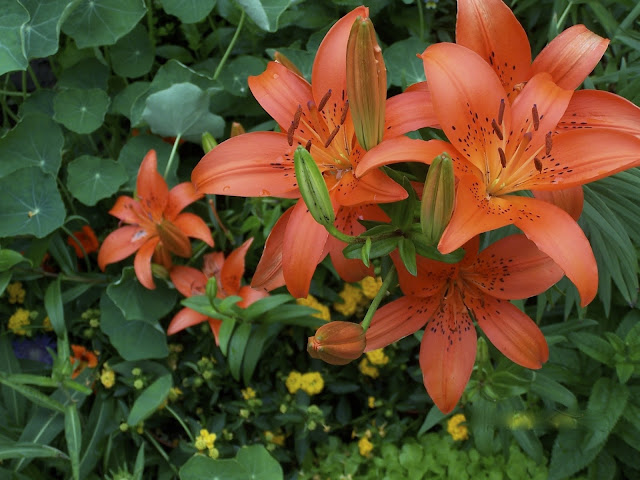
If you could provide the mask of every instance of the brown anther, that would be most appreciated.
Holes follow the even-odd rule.
[[[523,141],[520,143],[523,143],[525,146],[529,144],[532,138],[532,133],[530,132],[528,132],[523,135]]]
[[[498,115],[498,119],[497,122],[500,126],[502,124],[503,120],[504,113],[505,109],[505,100],[503,99],[501,99]]]
[[[292,125],[294,125],[294,129],[297,129],[297,126],[298,128],[302,113],[302,106],[300,105],[298,105],[298,107],[295,114],[294,113],[294,118],[292,122]]]
[[[536,169],[540,174],[542,171],[542,164],[541,160],[536,157],[534,159],[534,164]]]
[[[343,108],[340,120],[340,125],[344,124],[344,123],[346,119],[349,108],[349,100],[346,100],[346,101]]]
[[[323,111],[322,110],[328,101],[331,96],[333,90],[329,89],[324,96],[323,96],[318,105],[318,110],[321,111]]]
[[[550,155],[552,147],[552,132],[548,132],[545,137],[545,153],[547,156]]]
[[[495,133],[501,141],[502,139],[503,141],[503,134],[495,119],[493,119],[491,123],[492,126]]]
[[[295,130],[295,126],[293,122],[292,122],[287,131],[287,137],[288,145],[291,146],[293,145],[293,137]]]
[[[506,157],[505,153],[503,149],[499,147],[498,149],[499,157],[500,155],[500,160],[502,167],[502,168],[506,168]]]
[[[540,120],[536,104],[534,104],[532,108],[532,116],[534,129],[536,132],[539,128]]]
[[[305,148],[310,154],[311,144],[312,146],[312,141],[313,140],[309,139],[306,144],[305,147]]]
[[[327,139],[324,144],[324,147],[327,148],[331,143],[337,134],[340,128],[340,125],[336,126]]]

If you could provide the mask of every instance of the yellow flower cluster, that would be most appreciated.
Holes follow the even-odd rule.
[[[241,390],[241,393],[244,399],[247,400],[253,399],[257,396],[255,390],[250,387],[246,387],[248,388]]]
[[[346,317],[353,315],[358,309],[364,297],[363,291],[359,288],[351,284],[346,283],[339,295],[342,301],[340,302],[335,302],[333,305],[334,310]]]
[[[370,377],[374,379],[378,377],[380,373],[378,368],[372,365],[367,358],[362,358],[358,366],[359,369],[362,374]]]
[[[217,437],[215,433],[210,433],[205,429],[201,429],[199,434],[195,441],[195,447],[200,451],[208,450],[208,455],[212,458],[216,459],[219,455],[218,451],[214,445]]]
[[[27,335],[32,333],[23,327],[30,325],[30,312],[27,310],[22,308],[18,308],[15,313],[11,316],[9,320],[8,327],[14,334],[19,335]]]
[[[291,371],[285,381],[285,384],[288,390],[291,394],[295,394],[298,390],[302,390],[311,396],[318,394],[324,389],[324,381],[321,374],[318,372],[310,372],[303,374],[296,371]]]
[[[283,434],[274,434],[273,432],[269,431],[265,431],[264,434],[266,441],[282,447],[283,446],[285,445],[285,435]]]
[[[466,417],[462,414],[456,414],[449,419],[447,423],[447,432],[450,434],[454,441],[459,441],[468,439],[469,435],[468,428],[464,425],[462,423],[466,422]]]
[[[381,277],[375,277],[369,276],[361,280],[360,283],[363,295],[368,299],[371,300],[376,296],[381,287],[383,282]]]
[[[103,368],[100,376],[100,380],[104,387],[108,389],[112,388],[115,383],[115,372],[109,367],[105,364]]]
[[[169,392],[168,398],[170,402],[175,402],[183,393],[181,389],[177,387],[172,387]]]
[[[369,362],[373,365],[377,366],[381,366],[385,365],[389,362],[389,358],[384,352],[382,348],[372,351],[366,352],[366,356]]]
[[[314,309],[318,311],[318,313],[311,315],[321,319],[327,322],[331,321],[331,317],[330,312],[328,307],[320,303],[316,298],[309,294],[306,298],[300,298],[295,301],[299,305],[306,306]]]
[[[514,430],[523,429],[533,429],[535,425],[532,415],[525,412],[516,412],[507,419],[507,425],[510,429]]]
[[[358,441],[358,446],[360,455],[364,457],[368,457],[373,450],[374,446],[370,441],[371,431],[367,430],[365,435]]]
[[[372,409],[376,407],[376,401],[375,397],[371,396],[369,396],[368,399],[368,406],[371,410]]]
[[[50,320],[49,316],[47,316],[43,319],[42,326],[45,331],[53,331],[53,327]]]
[[[24,303],[26,293],[21,282],[15,282],[10,284],[6,287],[6,291],[8,295],[8,300],[10,304],[14,304],[18,303],[20,304]]]

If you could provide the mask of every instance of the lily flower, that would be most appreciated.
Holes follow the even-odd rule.
[[[528,81],[511,105],[500,79],[490,65],[474,52],[457,44],[442,43],[428,47],[422,56],[432,96],[433,108],[439,124],[451,143],[438,140],[424,141],[406,139],[402,142],[384,142],[368,152],[358,166],[357,175],[364,175],[368,170],[386,164],[407,161],[427,162],[446,151],[454,160],[454,167],[459,180],[453,216],[438,245],[441,253],[449,253],[480,233],[512,224],[519,228],[561,267],[580,292],[582,305],[588,304],[597,294],[597,266],[589,242],[573,218],[561,208],[542,200],[513,194],[523,190],[560,190],[581,185],[635,166],[640,165],[640,138],[618,130],[603,128],[557,131],[557,125],[567,109],[573,92],[558,86],[548,73],[539,73]]]
[[[214,277],[217,282],[217,298],[225,298],[229,296],[242,296],[242,300],[237,305],[244,309],[259,299],[269,296],[265,291],[254,289],[248,286],[241,286],[241,280],[244,274],[246,254],[253,240],[251,237],[225,258],[223,252],[215,252],[204,256],[204,263],[202,271],[187,266],[174,266],[170,271],[170,278],[179,292],[186,297],[204,294],[208,279]],[[171,321],[166,334],[171,335],[191,326],[207,321],[215,338],[217,346],[219,343],[219,331],[222,324],[220,319],[212,318],[185,307],[176,314]]]
[[[418,275],[414,276],[408,273],[398,255],[391,255],[397,269],[400,287],[405,296],[391,302],[377,311],[366,333],[366,352],[384,347],[425,327],[420,350],[420,365],[426,390],[443,414],[450,412],[458,402],[470,377],[476,357],[477,336],[473,323],[474,319],[495,347],[512,361],[527,368],[538,369],[548,360],[549,352],[545,338],[535,323],[508,300],[527,298],[545,291],[563,276],[562,270],[523,235],[512,235],[496,242],[478,254],[479,236],[465,244],[466,256],[457,264],[448,264],[418,257]]]
[[[230,138],[208,153],[193,170],[192,179],[199,192],[247,197],[270,196],[285,198],[301,198],[294,170],[294,151],[300,145],[306,147],[318,165],[326,181],[336,216],[336,227],[348,234],[357,234],[362,227],[357,221],[365,210],[373,208],[374,204],[397,201],[407,197],[407,191],[380,171],[371,172],[365,179],[354,176],[354,169],[366,151],[357,140],[347,92],[347,46],[352,27],[357,18],[367,19],[368,8],[358,7],[340,19],[329,31],[319,47],[313,66],[311,84],[295,72],[278,62],[270,62],[265,72],[248,80],[249,86],[255,98],[280,126],[280,132],[254,132]],[[285,284],[295,297],[306,297],[312,276],[318,263],[329,253],[338,272],[345,281],[356,281],[371,273],[359,260],[346,260],[340,251],[346,244],[330,239],[326,229],[315,221],[308,211],[302,198],[274,226],[252,284],[270,289]],[[414,119],[403,114],[410,104],[402,99],[391,102],[373,101],[378,110],[385,108],[385,137],[401,135],[413,129]]]
[[[110,264],[121,260],[136,252],[134,267],[138,281],[148,289],[155,289],[151,266],[152,259],[166,268],[171,269],[171,253],[187,258],[191,256],[191,245],[188,237],[197,238],[213,247],[213,240],[210,230],[201,218],[191,213],[179,213],[187,206],[202,197],[189,181],[182,183],[169,190],[166,182],[157,170],[157,159],[155,150],[150,150],[141,163],[137,177],[136,198],[121,195],[109,213],[128,225],[120,227],[105,238],[98,254],[98,265],[103,270]]]

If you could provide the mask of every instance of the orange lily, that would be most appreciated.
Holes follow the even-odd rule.
[[[76,378],[86,367],[91,368],[96,368],[98,361],[96,354],[86,348],[86,347],[78,345],[71,345],[71,347],[73,354],[70,358],[71,364],[75,366],[72,374],[72,378]]]
[[[201,218],[191,213],[179,213],[187,206],[202,197],[189,181],[182,183],[169,190],[166,181],[157,171],[156,151],[150,150],[141,163],[137,178],[136,199],[126,196],[120,196],[109,213],[128,225],[122,226],[107,236],[102,245],[98,254],[98,265],[104,271],[106,265],[122,260],[137,251],[134,261],[134,268],[140,283],[150,290],[155,288],[151,267],[152,256],[154,261],[169,269],[171,265],[170,252],[187,259],[191,254],[191,245],[188,237],[197,238],[213,247],[213,241],[210,230]]]
[[[386,305],[377,311],[366,333],[366,352],[384,347],[425,327],[420,350],[420,364],[426,389],[441,412],[448,413],[455,407],[470,377],[475,360],[477,339],[473,319],[497,348],[512,361],[527,368],[538,369],[548,360],[549,352],[545,338],[535,323],[508,300],[527,298],[545,291],[563,276],[562,270],[523,235],[512,235],[496,242],[478,254],[479,236],[465,244],[466,256],[459,264],[448,264],[418,257],[418,277],[408,273],[398,255],[391,254],[396,266],[401,290],[406,295]]]
[[[407,161],[429,162],[444,151],[451,155],[459,182],[453,216],[439,243],[439,251],[449,253],[480,233],[513,224],[519,228],[561,267],[580,292],[582,305],[588,304],[597,294],[597,266],[587,239],[573,218],[561,208],[541,200],[512,195],[521,190],[559,190],[584,184],[640,164],[640,139],[618,130],[603,128],[557,131],[557,126],[568,106],[573,92],[555,85],[549,73],[539,73],[529,80],[511,105],[500,79],[490,65],[474,52],[457,44],[442,43],[428,47],[422,56],[432,96],[433,108],[439,124],[451,142],[395,139],[382,143],[368,152],[358,166],[357,175],[385,164]]]
[[[98,251],[99,243],[94,231],[89,225],[84,225],[80,231],[73,232],[73,235],[69,235],[66,242],[73,247],[78,258],[82,258],[86,255]]]
[[[269,295],[265,291],[254,289],[248,286],[241,286],[241,280],[244,274],[246,254],[253,240],[251,237],[225,258],[222,252],[211,253],[204,256],[204,263],[202,271],[187,266],[176,266],[171,269],[170,276],[177,290],[186,297],[204,294],[206,285],[209,278],[214,277],[217,282],[217,298],[223,298],[230,296],[239,296],[243,298],[237,305],[242,308],[246,308],[256,301]],[[184,308],[172,318],[167,331],[168,336],[174,334],[184,329],[203,322],[208,321],[217,344],[219,345],[219,330],[222,323],[220,319],[208,317],[189,308]]]
[[[358,7],[338,21],[329,31],[319,47],[314,63],[311,84],[281,63],[270,61],[265,72],[258,76],[249,78],[249,85],[255,98],[280,126],[280,132],[253,132],[228,139],[206,155],[194,169],[192,179],[198,191],[209,193],[240,196],[275,196],[285,198],[299,198],[300,194],[294,172],[293,153],[298,145],[306,146],[317,163],[326,180],[337,217],[336,227],[345,232],[357,234],[361,226],[357,221],[364,209],[371,209],[372,204],[398,201],[406,197],[406,190],[378,170],[365,178],[357,178],[353,172],[365,151],[357,140],[346,91],[347,79],[347,44],[352,25],[357,17],[368,18],[368,8]],[[338,272],[346,282],[356,281],[371,273],[357,260],[346,260],[340,251],[345,245],[329,238],[326,229],[317,223],[308,212],[304,202],[301,198],[274,226],[252,284],[270,289],[285,284],[295,297],[306,297],[311,279],[317,265],[329,252]],[[403,134],[413,129],[414,119],[403,114],[410,103],[401,99],[385,104],[385,137]]]

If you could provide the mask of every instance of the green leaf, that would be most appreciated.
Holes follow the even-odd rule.
[[[56,93],[52,90],[43,89],[30,93],[29,96],[21,104],[18,111],[19,117],[23,119],[28,116],[34,114],[42,114],[49,118],[53,116],[53,99]]]
[[[15,458],[19,459],[28,458],[52,458],[54,457],[66,459],[67,457],[63,452],[51,446],[28,442],[13,442],[15,443],[8,444],[0,443],[0,460],[3,460]]]
[[[102,446],[111,432],[117,428],[118,424],[114,407],[115,400],[111,399],[107,399],[106,393],[98,394],[94,403],[88,416],[88,422],[84,430],[84,443],[80,459],[80,478],[88,478],[91,471],[103,453]]]
[[[416,37],[411,37],[392,44],[384,51],[383,55],[389,78],[391,84],[405,89],[409,85],[426,80],[422,60],[413,54],[421,54],[425,49],[428,43]]]
[[[416,252],[415,247],[412,241],[408,238],[402,237],[398,244],[398,250],[402,261],[407,271],[412,275],[416,277],[417,273]]]
[[[9,386],[0,385],[0,392],[3,401],[2,404],[5,408],[7,412],[5,419],[9,424],[18,427],[22,427],[26,408],[26,404],[17,392]],[[5,334],[0,337],[0,371],[10,374],[17,374],[21,371],[20,366],[15,356],[10,340]]]
[[[94,57],[89,57],[78,61],[68,68],[62,71],[57,86],[60,89],[79,89],[83,90],[96,89],[107,91],[108,87],[108,81],[110,74],[110,70],[108,66]]]
[[[137,78],[150,72],[154,59],[153,46],[146,28],[139,23],[132,31],[123,37],[110,49],[112,65],[115,73],[121,77]]]
[[[62,31],[73,38],[79,49],[104,45],[112,45],[120,38],[132,30],[146,12],[144,0],[83,0],[63,25]]]
[[[208,94],[192,83],[181,83],[173,85],[167,89],[148,96],[142,117],[149,125],[152,132],[161,136],[200,136],[203,132],[207,131],[215,137],[219,137],[223,134],[224,120],[208,111],[209,99]]]
[[[54,119],[76,133],[87,134],[92,132],[99,128],[102,124],[110,103],[110,99],[106,92],[96,88],[87,90],[77,89],[69,89],[63,90],[57,93],[54,99]]]
[[[244,447],[239,450],[236,456],[237,461],[248,470],[249,476],[246,478],[259,478],[262,480],[283,480],[283,471],[280,465],[268,452],[263,445],[253,445],[248,447]]]
[[[41,168],[45,172],[56,176],[61,164],[64,141],[62,130],[59,125],[50,118],[39,114],[31,114],[22,119],[19,123],[0,140],[0,157],[2,161],[0,165],[0,178],[20,169],[32,166]]]
[[[201,454],[197,454],[192,457],[181,467],[179,472],[180,480],[244,480],[249,479],[247,470],[234,459],[215,460]]]
[[[80,421],[76,405],[72,403],[65,408],[65,435],[69,457],[71,461],[73,480],[80,480],[79,459],[80,451],[82,444],[82,433]]]
[[[0,189],[3,193],[0,197],[0,237],[5,237],[19,235],[33,235],[39,238],[44,237],[64,224],[65,208],[57,188],[56,181],[51,175],[44,173],[39,167],[29,167],[12,173],[0,179]]]
[[[28,64],[26,56],[24,41],[24,30],[25,26],[29,20],[29,15],[26,9],[18,2],[14,0],[0,0],[0,11],[3,13],[0,16],[0,75],[9,72],[17,70],[25,70]]]
[[[132,426],[137,425],[155,412],[158,408],[166,399],[173,384],[171,375],[166,375],[159,378],[143,391],[135,401],[127,418],[127,423]]]
[[[418,437],[425,433],[443,420],[443,419],[447,417],[447,414],[443,414],[438,408],[437,406],[433,405],[429,411],[423,423],[418,432]]]
[[[569,339],[584,353],[590,356],[600,362],[608,365],[612,365],[613,358],[615,351],[610,343],[598,336],[584,332],[573,332],[568,335]]]
[[[7,249],[0,249],[0,273],[8,270],[15,265],[21,262],[28,260],[19,253],[13,250]]]
[[[132,474],[131,480],[142,480],[144,471],[145,457],[144,451],[145,443],[141,441],[140,447],[137,454],[136,459],[134,466],[134,470]]]
[[[248,343],[249,338],[252,333],[252,325],[249,323],[240,323],[232,335],[229,345],[228,356],[229,368],[232,375],[239,382],[241,372],[242,362]]]
[[[255,76],[260,74],[264,71],[266,66],[264,60],[251,56],[240,56],[227,64],[223,70],[219,78],[226,91],[236,96],[245,97],[249,95],[249,90],[247,80],[248,76]]]
[[[266,324],[262,324],[255,328],[247,343],[247,347],[244,356],[242,368],[243,372],[243,380],[246,385],[248,385],[263,351],[265,344],[275,337],[282,328],[282,324],[274,324],[270,325]]]
[[[293,299],[290,294],[275,294],[258,300],[243,310],[243,317],[248,320],[253,321],[262,315],[269,311],[277,308]]]
[[[109,197],[117,192],[120,186],[129,179],[128,178],[126,171],[122,165],[110,159],[105,159],[87,155],[83,155],[70,162],[67,168],[67,187],[74,197],[86,205],[91,206],[95,205],[99,200]]]
[[[531,386],[531,391],[535,393],[544,399],[557,402],[571,409],[577,407],[577,400],[575,396],[571,391],[542,372],[537,371]]]
[[[158,162],[158,172],[164,172],[171,153],[171,146],[158,137],[149,135],[139,135],[128,140],[121,150],[118,159],[118,163],[124,167],[129,180],[123,188],[134,191],[136,187],[136,180],[140,165],[147,152],[152,149],[156,150]],[[170,187],[175,186],[178,182],[176,173],[179,162],[179,154],[176,152],[174,161],[167,178],[167,182]]]
[[[140,97],[144,96],[147,92],[151,84],[150,82],[143,81],[139,81],[127,85],[124,89],[117,93],[113,99],[108,113],[124,115],[131,120],[131,112],[134,102]]]
[[[64,311],[61,293],[60,278],[58,278],[49,284],[45,293],[44,303],[47,314],[49,317],[52,326],[55,332],[58,337],[63,337],[66,332],[66,327],[64,317]]]
[[[30,18],[24,30],[24,42],[26,55],[27,59],[49,57],[57,52],[61,26],[62,24],[78,4],[80,0],[50,0],[46,1],[38,0],[20,0],[20,2],[29,13]]]
[[[224,319],[221,325],[219,332],[218,337],[220,344],[220,349],[223,355],[228,355],[228,349],[231,338],[237,322],[234,318]]]
[[[216,0],[162,0],[162,6],[166,13],[176,16],[184,23],[188,24],[200,22],[202,20],[208,15],[216,4]]]
[[[237,2],[245,12],[256,24],[260,29],[270,32],[277,32],[279,19],[282,14],[291,4],[291,0],[237,0]]]
[[[0,383],[1,383],[13,389],[32,402],[43,407],[63,413],[65,409],[61,403],[51,398],[34,388],[18,383],[11,381],[8,377],[0,376]]]

